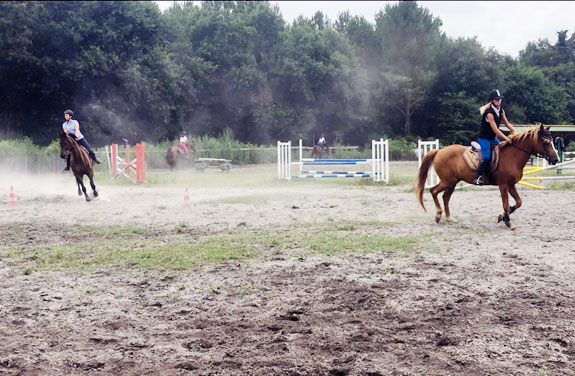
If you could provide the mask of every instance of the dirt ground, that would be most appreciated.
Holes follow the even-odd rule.
[[[431,195],[425,193],[426,213],[420,208],[409,186],[380,186],[298,182],[270,184],[264,187],[193,188],[190,192],[191,209],[183,209],[183,187],[177,186],[100,185],[100,198],[88,204],[76,195],[70,176],[1,176],[0,224],[0,375],[471,375],[575,375],[575,191],[542,191],[519,189],[525,204],[511,216],[518,229],[512,232],[495,220],[502,211],[498,190],[457,191],[452,198],[452,214],[459,222],[435,224]],[[335,225],[348,221],[372,221],[383,224],[373,236],[405,236],[419,240],[417,250],[399,256],[385,250],[364,254],[292,256],[269,253],[247,260],[208,264],[189,270],[99,268],[88,272],[68,268],[35,270],[29,274],[21,272],[29,263],[11,255],[14,249],[36,247],[40,253],[47,244],[72,244],[84,227],[143,226],[158,236],[174,236],[173,228],[185,221],[193,231],[204,234],[272,229],[330,221]],[[9,183],[15,186],[18,206],[6,206]]]

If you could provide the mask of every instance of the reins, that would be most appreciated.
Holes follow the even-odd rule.
[[[530,151],[523,148],[512,143],[509,142],[505,145],[509,145],[530,155],[533,155],[538,157],[539,158],[548,158],[549,155],[547,151],[547,149],[544,144],[543,147],[544,151],[545,149],[545,155],[542,155],[537,152],[533,152],[533,146],[531,146],[531,150]]]

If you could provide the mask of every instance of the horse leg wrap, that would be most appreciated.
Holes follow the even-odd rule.
[[[504,215],[503,218],[504,223],[508,226],[509,226],[510,218],[508,215]]]
[[[511,206],[510,209],[510,214],[511,214],[516,210],[516,206]]]

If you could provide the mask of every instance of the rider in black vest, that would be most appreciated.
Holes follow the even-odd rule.
[[[490,161],[491,156],[491,152],[490,148],[492,143],[499,144],[499,139],[511,142],[511,140],[500,131],[499,127],[502,121],[512,133],[516,132],[514,128],[507,119],[504,111],[501,107],[503,97],[498,90],[492,90],[489,94],[489,102],[480,108],[480,112],[482,116],[481,122],[481,126],[478,138],[478,142],[481,146],[481,151],[483,159],[477,170],[476,178],[473,182],[477,185],[483,185],[483,174]]]

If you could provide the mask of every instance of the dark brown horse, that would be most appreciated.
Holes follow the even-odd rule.
[[[70,155],[70,163],[71,169],[76,179],[78,190],[78,195],[82,195],[83,192],[87,201],[91,201],[86,191],[86,188],[83,183],[83,176],[86,175],[89,179],[91,188],[92,188],[94,197],[98,197],[98,192],[96,191],[96,187],[93,180],[93,166],[91,158],[89,156],[87,151],[77,143],[75,137],[68,135],[64,132],[60,130],[59,134],[60,144],[60,158],[66,159],[69,153]]]
[[[179,150],[178,146],[173,146],[168,149],[166,158],[171,170],[173,171],[178,160],[187,160],[188,156],[184,153]],[[190,152],[196,152],[196,147],[194,141],[191,140],[186,144]]]
[[[310,157],[311,158],[322,158],[324,152],[324,148],[321,147],[323,146],[318,145],[314,145],[311,152]],[[325,151],[326,153],[329,152],[329,148],[326,144],[325,146]]]
[[[552,166],[558,162],[558,158],[549,128],[542,125],[510,135],[511,143],[503,143],[499,146],[500,150],[499,168],[484,180],[486,185],[498,185],[503,205],[504,213],[498,217],[498,222],[503,221],[512,230],[516,228],[509,219],[510,214],[520,207],[522,203],[516,188],[516,183],[521,180],[525,166],[532,155],[542,155]],[[420,204],[425,209],[423,202],[423,192],[429,169],[432,164],[440,180],[438,184],[430,189],[436,208],[436,222],[440,222],[442,211],[437,195],[445,190],[443,197],[446,219],[450,222],[449,200],[458,182],[462,180],[471,184],[475,176],[475,172],[468,166],[463,157],[466,147],[461,145],[451,145],[439,150],[433,150],[424,156],[419,170],[416,189],[416,194]],[[509,193],[515,199],[515,206],[509,207]]]

